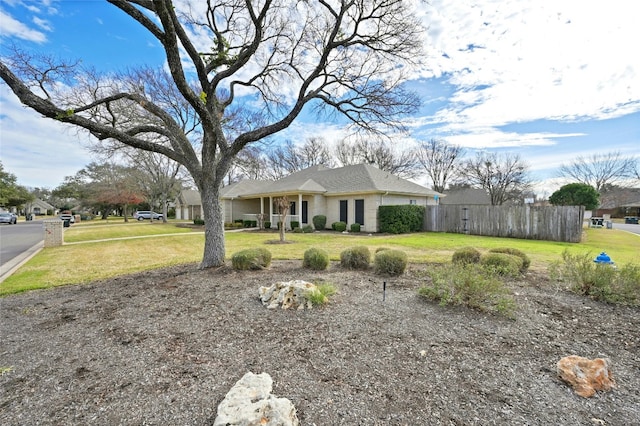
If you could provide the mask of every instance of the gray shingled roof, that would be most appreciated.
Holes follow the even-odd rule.
[[[327,195],[353,193],[386,193],[429,196],[442,195],[434,191],[381,170],[373,166],[364,164],[359,164],[334,169],[330,169],[323,166],[314,166],[292,174],[275,182],[270,182],[265,186],[243,193],[241,197],[250,197],[265,196],[296,192],[319,193]]]
[[[251,193],[257,191],[259,192],[265,190],[275,183],[271,181],[263,181],[247,179],[242,181],[236,182],[224,187],[220,191],[220,196],[223,198],[238,198],[243,196],[248,193]]]
[[[181,191],[179,198],[184,205],[201,205],[201,199],[200,194],[198,191],[190,189],[186,189]]]
[[[446,192],[446,198],[441,199],[441,204],[454,205],[491,205],[491,200],[486,190],[471,188],[462,188],[460,189],[451,190]]]

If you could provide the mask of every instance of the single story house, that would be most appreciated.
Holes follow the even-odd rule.
[[[196,190],[190,189],[182,190],[175,201],[175,205],[176,219],[190,220],[202,218],[203,216],[202,212],[201,199],[199,192]]]
[[[318,165],[294,173],[277,181],[244,180],[221,188],[221,198],[225,222],[231,222],[238,219],[255,221],[260,213],[275,228],[279,219],[276,200],[286,196],[291,204],[286,226],[292,221],[300,222],[300,227],[311,223],[314,215],[326,215],[328,225],[341,220],[349,225],[356,223],[361,224],[361,230],[367,232],[378,232],[377,214],[379,206],[411,204],[420,205],[437,205],[442,194],[367,164],[359,164],[333,169]],[[198,205],[189,205],[182,203],[189,197],[181,195],[176,201],[176,213],[180,212],[179,219],[192,219],[197,216],[186,216],[193,211],[201,211],[198,197]]]
[[[50,204],[40,199],[36,199],[32,201],[25,204],[25,213],[31,213],[35,215],[45,215],[49,212],[54,215],[58,213],[56,208]]]

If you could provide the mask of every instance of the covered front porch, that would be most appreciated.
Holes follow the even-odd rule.
[[[227,200],[227,207],[225,210],[225,218],[231,219],[224,221],[229,222],[237,220],[250,221],[255,221],[257,225],[264,227],[265,223],[269,225],[268,228],[277,229],[281,219],[278,201],[283,197],[287,197],[289,204],[289,211],[285,219],[285,229],[292,230],[292,223],[300,227],[311,223],[311,210],[317,203],[314,195],[298,193],[296,194],[289,194],[262,196],[253,198],[248,198],[240,197]]]

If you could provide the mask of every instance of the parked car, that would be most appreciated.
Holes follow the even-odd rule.
[[[162,220],[163,218],[163,214],[155,213],[157,212],[147,211],[137,211],[133,214],[133,218],[138,219],[136,220],[141,221],[145,219],[151,219],[153,216],[153,220]]]
[[[75,219],[73,215],[71,214],[61,214],[60,213],[59,218],[64,221],[69,221],[69,223],[75,223]]]
[[[0,213],[0,223],[15,224],[17,223],[17,218],[15,214],[7,212],[2,212],[4,213]]]

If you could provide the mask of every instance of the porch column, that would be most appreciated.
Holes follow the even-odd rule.
[[[269,196],[269,219],[272,224],[274,223],[273,218],[273,197],[271,196]]]
[[[298,196],[298,221],[301,228],[302,226],[302,193],[299,193]]]
[[[260,214],[264,214],[264,197],[260,197]]]

